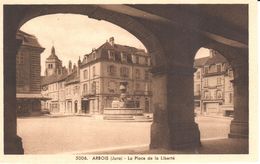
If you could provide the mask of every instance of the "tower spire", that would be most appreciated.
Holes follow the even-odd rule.
[[[53,45],[52,47],[51,54],[54,55],[55,55],[55,49]]]

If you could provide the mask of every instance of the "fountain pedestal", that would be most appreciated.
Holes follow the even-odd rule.
[[[141,108],[137,107],[136,102],[132,100],[133,99],[126,94],[127,82],[120,82],[120,91],[121,93],[118,101],[118,99],[112,101],[112,107],[110,108],[104,108],[103,115],[104,113],[104,119],[111,119],[109,120],[119,119],[126,120],[124,119],[130,120],[134,120],[136,116],[141,116],[143,115],[143,111]]]

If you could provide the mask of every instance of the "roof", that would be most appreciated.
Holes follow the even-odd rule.
[[[77,71],[75,71],[73,72],[67,76],[66,81],[67,86],[69,84],[76,83],[80,81],[80,77],[78,76]]]
[[[143,56],[147,56],[148,57],[147,53],[142,49],[138,49],[134,47],[128,46],[127,45],[113,44],[113,46],[107,41],[98,48],[94,50],[90,53],[86,55],[82,62],[83,64],[88,63],[97,59],[102,58],[108,58],[108,50],[110,50],[114,52],[115,56],[115,61],[121,61],[121,52],[122,52],[127,55],[127,61],[128,63],[132,63],[132,59],[131,56],[134,52],[135,55]],[[95,53],[96,53],[95,58],[93,58],[92,54]],[[87,57],[87,61],[86,63],[86,59]]]
[[[67,74],[58,75],[54,74],[53,75],[47,76],[42,76],[41,79],[41,84],[42,86],[45,85],[51,84],[57,82],[64,80],[65,80],[65,79],[67,76]]]
[[[213,57],[209,57],[209,58],[205,64],[206,65],[210,65],[220,63],[227,63],[227,61],[223,56],[218,53],[213,55],[211,56]]]
[[[20,30],[18,30],[18,32],[16,34],[16,38],[22,40],[22,45],[30,46],[33,47],[40,48],[44,49],[43,48],[39,43],[36,37],[35,36],[24,32]]]
[[[47,60],[51,60],[52,59],[60,61],[60,60],[57,56],[55,52],[55,49],[53,45],[52,47],[51,54],[47,59]]]
[[[207,61],[209,58],[210,57],[205,57],[201,58],[195,59],[194,63],[194,67],[200,67],[204,66]]]
[[[220,63],[227,63],[228,61],[227,62],[226,58],[216,51],[213,51],[212,49],[211,56],[201,58],[195,59],[194,64],[195,69],[197,67],[203,67],[205,65],[210,65]]]

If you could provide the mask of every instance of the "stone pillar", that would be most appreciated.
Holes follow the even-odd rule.
[[[245,55],[241,57],[237,56],[231,63],[233,69],[234,75],[233,85],[234,95],[234,118],[231,123],[229,137],[232,138],[248,138],[248,134],[249,106],[249,97],[248,72],[248,57],[246,54],[242,54]]]
[[[165,67],[153,68],[153,93],[154,115],[154,120],[151,127],[151,138],[150,149],[158,148],[173,149],[189,148],[196,147],[200,145],[200,133],[197,125],[194,120],[194,91],[193,76],[194,70],[192,65],[188,67],[178,66],[171,66]]]
[[[18,136],[17,135],[17,123],[16,118],[17,120],[16,111],[16,59],[16,55],[19,48],[21,42],[20,41],[15,39],[15,31],[12,32],[14,33],[4,33],[4,153],[7,154],[23,154],[24,152],[22,145],[22,139]]]

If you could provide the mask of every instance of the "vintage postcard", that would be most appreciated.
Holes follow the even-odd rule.
[[[27,1],[6,0],[1,3],[1,37],[3,41],[1,52],[2,71],[1,78],[2,94],[1,113],[1,151],[0,163],[51,163],[102,162],[106,163],[123,162],[141,163],[148,162],[256,162],[258,158],[258,148],[257,71],[256,16],[257,2],[253,0],[205,1],[88,1],[67,1],[63,0]]]

